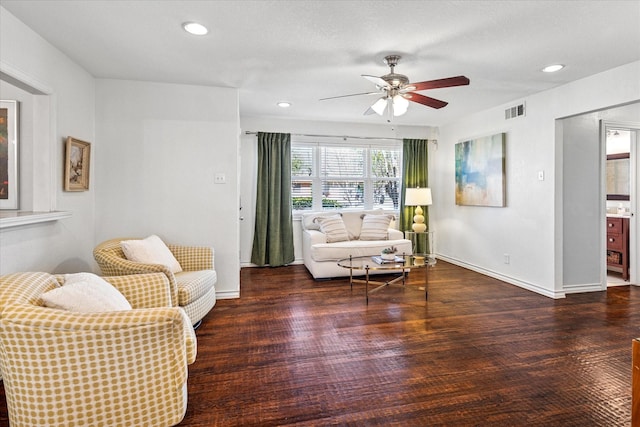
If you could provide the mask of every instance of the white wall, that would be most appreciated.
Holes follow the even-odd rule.
[[[576,242],[583,230],[582,226],[565,230],[565,207],[570,201],[565,193],[580,191],[576,183],[563,185],[563,133],[556,129],[556,119],[640,100],[640,61],[621,67],[475,114],[440,128],[438,150],[430,156],[439,168],[431,168],[430,184],[434,199],[431,209],[431,220],[437,236],[437,251],[442,258],[551,297],[560,297],[583,286],[588,291],[599,279],[592,280],[594,271],[589,271],[586,276],[571,278],[570,289],[565,288],[563,268],[578,272],[585,258],[578,255],[565,260],[563,248],[566,240]],[[455,167],[454,148],[456,143],[473,137],[489,135],[500,132],[507,132],[506,155],[507,208],[495,208],[456,206],[454,197]],[[504,120],[504,108],[526,101],[526,117]],[[586,240],[581,241],[583,247],[599,247],[600,237],[595,234]],[[584,200],[567,208],[582,211],[589,208]],[[584,162],[573,165],[570,161],[566,167],[588,167]],[[509,254],[510,264],[504,264],[504,254]],[[538,180],[538,171],[544,172],[544,181]]]
[[[93,267],[94,225],[94,208],[95,186],[91,178],[89,192],[63,192],[63,175],[64,145],[66,138],[70,136],[97,144],[94,137],[94,80],[88,73],[18,20],[6,10],[0,7],[0,71],[3,82],[0,86],[0,98],[16,99],[21,102],[20,146],[21,209],[44,211],[54,210],[71,211],[73,217],[57,221],[0,229],[0,274],[33,270],[55,272],[91,271]]]
[[[242,206],[241,215],[244,219],[240,224],[241,248],[241,262],[243,266],[251,265],[251,255],[255,221],[255,209],[257,170],[257,139],[255,135],[246,135],[245,132],[279,132],[296,134],[391,138],[409,138],[432,139],[432,128],[428,126],[398,126],[386,124],[356,124],[352,123],[290,120],[278,120],[265,118],[247,117],[242,116],[241,121],[242,132],[241,137],[241,194]],[[302,263],[301,240],[301,226],[299,217],[294,217],[294,248],[296,263]],[[362,140],[353,140],[358,143]]]
[[[118,237],[144,237],[156,233],[168,243],[214,246],[218,276],[217,293],[218,298],[239,297],[239,230],[238,226],[239,170],[239,126],[237,89],[115,80],[98,79],[96,83],[96,138],[101,142],[94,154],[99,161],[96,171],[96,238],[97,242]],[[222,172],[226,177],[226,184],[214,184],[214,175]]]

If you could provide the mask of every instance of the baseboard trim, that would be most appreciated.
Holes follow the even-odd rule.
[[[444,255],[438,254],[437,258],[453,264],[479,273],[502,281],[519,287],[539,294],[551,298],[556,299],[565,298],[567,293],[563,290],[554,292],[531,283],[524,281],[472,264]]]
[[[240,266],[241,268],[246,267],[251,267],[249,268],[258,267],[257,265],[250,262],[245,261],[241,261]],[[296,259],[291,263],[287,265],[299,265],[303,264],[303,260],[301,259]]]
[[[216,299],[236,299],[240,297],[240,292],[238,291],[216,291]]]

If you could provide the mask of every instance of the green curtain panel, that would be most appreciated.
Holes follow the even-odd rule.
[[[428,188],[428,140],[424,139],[403,139],[403,151],[402,190],[401,199],[399,225],[400,231],[408,231],[412,230],[413,219],[415,207],[405,207],[405,190],[408,188]],[[428,208],[423,206],[425,221],[428,227],[429,221]]]
[[[291,192],[291,141],[290,134],[258,132],[257,138],[258,150],[257,189],[255,221],[255,228],[251,262],[259,266],[268,265],[273,267],[285,265],[294,261],[295,257],[294,253]]]

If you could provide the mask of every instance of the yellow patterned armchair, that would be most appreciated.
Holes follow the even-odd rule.
[[[189,319],[180,307],[170,307],[169,282],[165,275],[157,273],[122,277],[105,277],[130,303],[133,310],[95,313],[81,313],[45,307],[41,295],[64,284],[65,277],[41,272],[0,275],[0,362],[11,427],[40,426],[174,426],[184,418],[187,404],[187,365],[194,362],[196,355],[196,337]]]
[[[93,254],[103,274],[108,276],[137,274],[155,272],[163,272],[169,280],[171,288],[171,305],[183,307],[193,324],[197,326],[204,317],[214,306],[216,302],[215,285],[217,281],[217,276],[214,266],[214,248],[189,246],[170,244],[166,245],[180,265],[183,271],[178,273],[173,273],[169,267],[161,264],[151,264],[131,261],[127,259],[121,246],[121,242],[125,240],[143,240],[136,238],[116,238],[101,243],[94,249]]]

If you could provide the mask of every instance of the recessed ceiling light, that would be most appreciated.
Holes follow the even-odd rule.
[[[194,22],[186,22],[182,24],[183,29],[189,33],[195,35],[205,35],[208,33],[208,29],[204,26],[198,23]]]
[[[282,101],[277,103],[278,106],[283,108],[287,108],[291,106],[291,103],[286,101]]]
[[[542,69],[542,71],[548,73],[552,73],[560,70],[564,68],[565,66],[561,64],[556,64],[552,65],[549,65]]]

